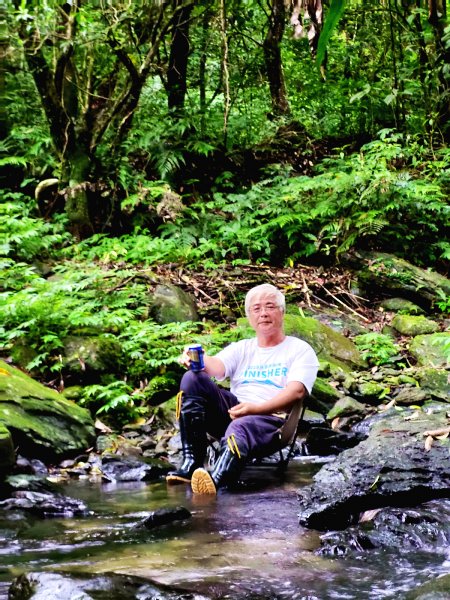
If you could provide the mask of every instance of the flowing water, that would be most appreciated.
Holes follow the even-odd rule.
[[[26,571],[54,571],[81,574],[119,573],[140,577],[178,589],[195,591],[213,598],[234,599],[366,599],[401,598],[404,593],[432,577],[450,572],[450,553],[447,546],[418,544],[413,552],[400,548],[375,549],[346,556],[324,556],[315,552],[320,546],[320,533],[298,526],[296,490],[309,483],[318,465],[293,460],[284,481],[280,481],[264,470],[251,477],[259,484],[237,492],[221,492],[217,498],[193,496],[185,485],[168,487],[163,483],[96,484],[80,481],[65,484],[64,494],[84,500],[92,513],[88,516],[69,519],[44,519],[0,512],[0,599],[12,577]],[[193,514],[191,519],[150,530],[140,524],[149,512],[158,508],[184,506]],[[444,507],[450,515],[450,504]]]

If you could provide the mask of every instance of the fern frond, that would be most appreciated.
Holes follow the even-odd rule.
[[[6,157],[0,158],[0,167],[7,166],[22,166],[26,167],[28,163],[26,159],[22,157],[13,156],[10,156]]]

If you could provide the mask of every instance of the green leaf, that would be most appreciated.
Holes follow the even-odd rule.
[[[337,25],[338,22],[344,11],[345,5],[345,0],[332,0],[328,14],[319,38],[316,60],[317,67],[320,67],[324,59],[329,39]]]

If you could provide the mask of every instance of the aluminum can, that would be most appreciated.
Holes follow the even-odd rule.
[[[191,360],[190,365],[190,369],[195,372],[203,371],[205,367],[204,362],[204,350],[200,344],[195,344],[197,345],[192,345],[188,347],[188,353]]]

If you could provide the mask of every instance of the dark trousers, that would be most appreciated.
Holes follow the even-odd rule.
[[[279,439],[279,430],[285,421],[281,418],[268,415],[249,415],[232,420],[227,411],[238,403],[238,399],[229,391],[220,387],[210,379],[206,373],[187,371],[182,378],[180,389],[183,393],[181,401],[181,412],[197,411],[200,402],[205,410],[205,427],[208,434],[224,443],[233,435],[242,456],[255,457],[268,455],[278,450],[280,446]]]

